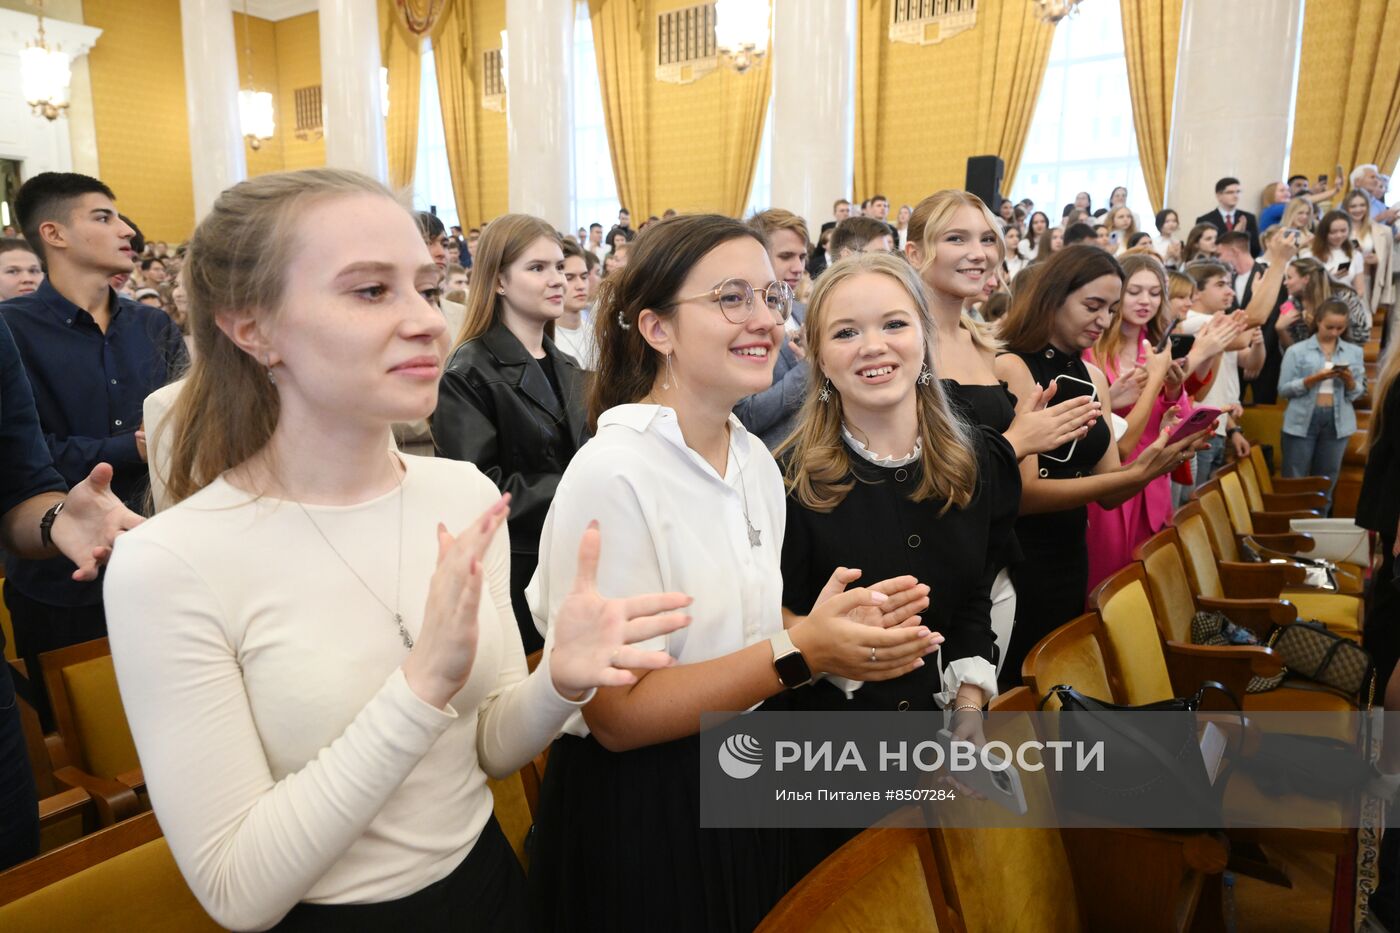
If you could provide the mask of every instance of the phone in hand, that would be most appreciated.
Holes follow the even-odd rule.
[[[975,750],[972,756],[972,768],[965,770],[953,770],[945,766],[944,770],[947,775],[984,798],[994,802],[1016,815],[1025,815],[1028,809],[1018,769],[1013,761],[996,754],[984,748]],[[954,761],[952,744],[956,741],[962,746],[967,745],[966,740],[957,740],[949,730],[941,729],[936,734],[936,740],[943,750],[945,763]]]
[[[1054,401],[1057,404],[1070,399],[1086,396],[1097,402],[1097,387],[1093,382],[1064,374],[1055,377],[1054,381],[1057,386]],[[1078,444],[1078,437],[1053,451],[1041,453],[1040,457],[1061,463],[1069,462]]]
[[[1327,186],[1329,177],[1326,173],[1318,175],[1317,183],[1320,189],[1325,189]]]
[[[1167,446],[1172,445],[1207,430],[1213,422],[1225,413],[1220,408],[1209,406],[1200,406],[1193,409],[1189,416],[1180,423],[1167,440]]]
[[[1171,353],[1173,361],[1183,359],[1188,356],[1194,345],[1195,335],[1173,334],[1170,339],[1172,349]]]
[[[1174,331],[1181,322],[1179,318],[1171,322],[1154,348],[1154,352],[1158,353],[1162,352],[1170,341]]]

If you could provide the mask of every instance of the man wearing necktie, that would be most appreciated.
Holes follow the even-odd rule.
[[[1237,178],[1226,177],[1219,180],[1214,187],[1218,205],[1217,209],[1196,218],[1196,224],[1206,223],[1214,226],[1220,234],[1235,231],[1246,233],[1249,237],[1251,255],[1257,258],[1260,253],[1258,222],[1255,215],[1237,208],[1241,192],[1241,184]]]

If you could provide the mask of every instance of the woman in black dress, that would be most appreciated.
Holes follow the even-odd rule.
[[[1400,692],[1393,698],[1386,695],[1386,682],[1400,684],[1392,672],[1400,658],[1400,584],[1395,577],[1396,550],[1400,548],[1400,340],[1394,340],[1388,348],[1374,388],[1366,467],[1356,512],[1357,525],[1379,533],[1382,559],[1381,570],[1373,576],[1363,641],[1376,663],[1378,695],[1386,696],[1388,710],[1400,709]]]
[[[1002,680],[1018,681],[1023,658],[1040,639],[1084,611],[1088,572],[1086,503],[1093,501],[1106,508],[1115,507],[1188,458],[1199,443],[1200,434],[1168,446],[1167,442],[1177,420],[1166,418],[1158,438],[1129,465],[1122,465],[1107,419],[1098,421],[1085,437],[1022,462],[1023,495],[1016,535],[1025,557],[1013,572],[1020,605]],[[1109,384],[1101,370],[1081,359],[1084,351],[1093,346],[1108,326],[1120,300],[1125,277],[1118,263],[1106,251],[1090,245],[1077,245],[1061,251],[1043,265],[1027,290],[1016,296],[998,334],[1008,351],[997,358],[997,372],[1017,396],[1057,381],[1056,398],[1094,394],[1100,399],[1109,397]]]

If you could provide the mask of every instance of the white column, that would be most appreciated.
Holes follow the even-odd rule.
[[[506,99],[508,130],[509,204],[511,212],[533,214],[564,230],[573,229],[574,180],[573,55],[575,0],[507,0]]]
[[[206,215],[221,192],[247,176],[244,142],[238,111],[238,71],[232,13],[228,0],[182,0],[180,5],[195,215],[196,222]]]
[[[380,35],[376,0],[321,0],[319,14],[325,153],[327,166],[358,171],[388,183],[386,139],[381,97]]]
[[[1294,104],[1298,38],[1302,27],[1302,0],[1185,0],[1180,38],[1165,203],[1180,213],[1183,237],[1195,218],[1215,208],[1214,184],[1226,175],[1241,179],[1241,209],[1258,214],[1258,194],[1268,182],[1285,180],[1290,126]]]
[[[834,200],[850,197],[854,170],[855,87],[857,27],[856,0],[775,0],[773,11],[773,79],[772,206],[789,209],[805,218],[814,240],[822,222],[830,217]]]

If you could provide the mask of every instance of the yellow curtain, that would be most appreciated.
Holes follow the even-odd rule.
[[[967,154],[996,154],[1002,158],[1005,168],[1002,192],[1010,192],[1017,172],[1046,69],[1055,29],[1041,20],[1035,6],[1021,0],[1004,0],[1000,4],[984,3],[975,31],[981,36],[981,61],[973,151]]]
[[[651,209],[647,179],[646,131],[647,113],[646,82],[650,77],[644,43],[645,7],[643,0],[589,0],[590,21],[594,38],[606,128],[619,202],[637,216],[645,218]]]
[[[1389,0],[1331,0],[1306,4],[1296,101],[1290,172],[1311,174],[1330,173],[1338,162],[1348,171],[1358,164],[1375,163],[1387,172],[1400,156],[1400,54],[1400,6]]]
[[[1183,0],[1137,0],[1122,5],[1122,26],[1128,81],[1140,161],[1149,200],[1154,210],[1163,209],[1178,50],[1181,32]]]
[[[450,4],[442,14],[438,31],[433,40],[434,61],[441,106],[448,161],[459,221],[464,228],[479,227],[485,220],[478,167],[480,144],[477,125],[480,96],[478,82],[481,57],[473,46],[470,4],[459,0]]]
[[[883,0],[860,0],[857,43],[854,172],[852,196],[859,201],[878,192],[876,171],[877,165],[880,88],[880,70],[885,46],[889,14]]]
[[[761,145],[768,104],[771,94],[771,53],[742,75],[725,66],[721,67],[719,78],[722,82],[720,92],[723,103],[721,136],[724,166],[720,179],[722,186],[719,196],[720,211],[734,217],[741,217],[749,199]]]
[[[390,184],[396,191],[412,187],[417,151],[420,81],[420,36],[411,35],[398,20],[394,0],[379,0],[382,63],[388,72],[389,114],[386,123],[386,138]]]

